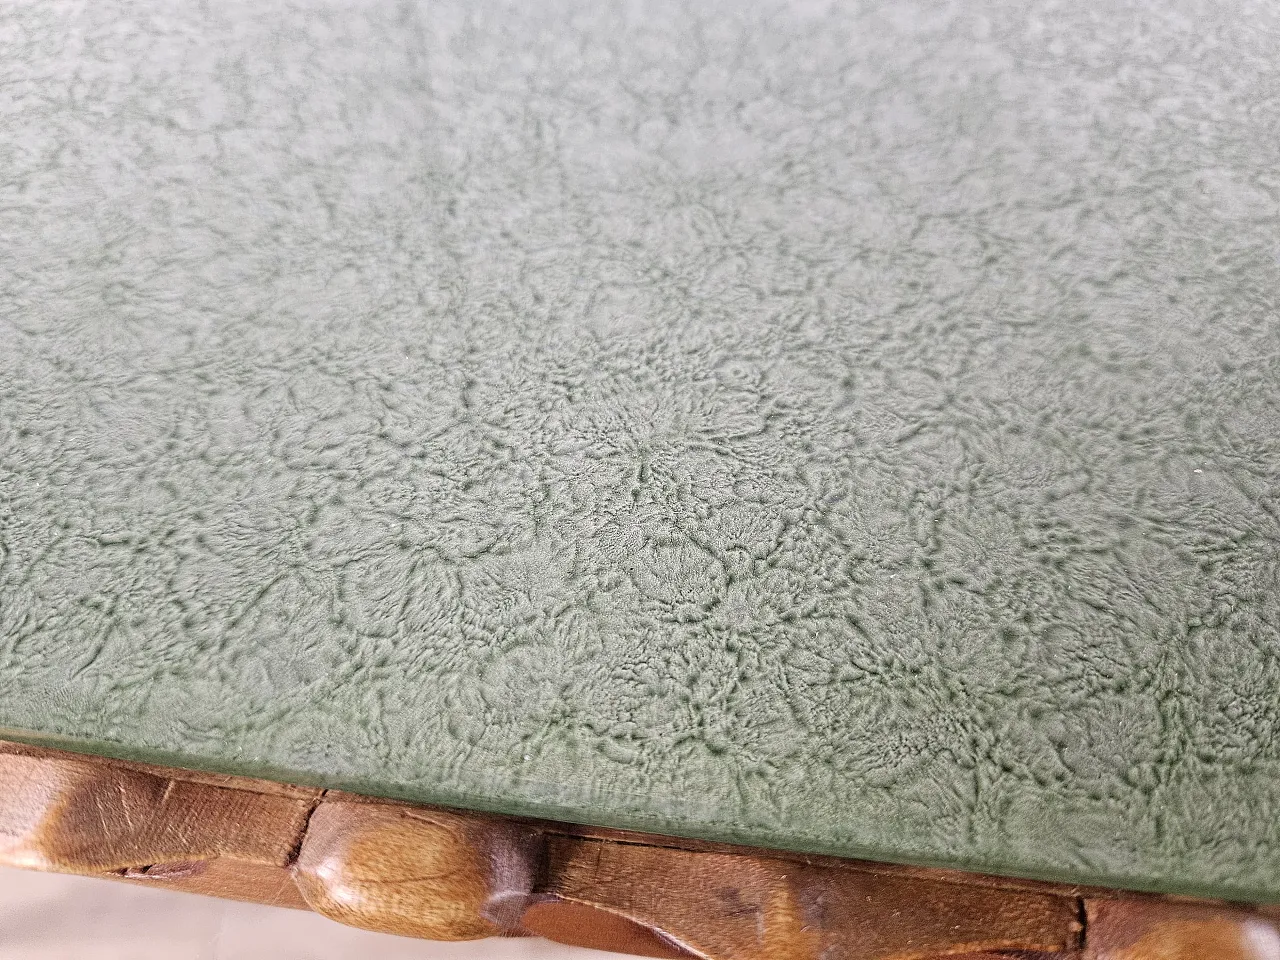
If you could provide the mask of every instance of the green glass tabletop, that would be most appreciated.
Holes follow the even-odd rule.
[[[881,3],[105,2],[12,4],[0,11],[0,729],[72,749],[354,789],[386,796],[774,847],[1091,883],[1258,899],[1280,899],[1280,81],[1280,12],[1267,2],[985,0]]]

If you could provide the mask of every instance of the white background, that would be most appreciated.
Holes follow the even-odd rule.
[[[465,943],[437,943],[378,934],[346,927],[312,913],[240,903],[96,879],[0,868],[0,960],[363,960],[616,960],[625,960],[620,955],[560,946],[538,939],[495,939]]]

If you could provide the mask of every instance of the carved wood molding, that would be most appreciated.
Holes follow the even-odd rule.
[[[719,960],[913,960],[935,957],[1107,960],[1275,960],[1280,957],[1280,928],[1274,908],[1208,903],[776,852],[410,805],[330,791],[118,761],[0,741],[0,864],[110,878],[318,912],[340,922],[379,931],[446,941],[537,934],[560,942],[655,957]]]

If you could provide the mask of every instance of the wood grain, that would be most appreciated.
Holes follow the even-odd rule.
[[[294,869],[301,892],[313,909],[333,919],[359,927],[438,940],[469,940],[516,932],[539,866],[541,837],[535,829],[521,824],[398,805],[340,802],[323,803],[314,813]]]
[[[349,794],[86,756],[0,741],[0,864],[82,874],[304,909],[365,929],[442,940],[538,934],[561,942],[672,960],[915,960],[945,956],[967,960],[1191,960],[1276,960],[1280,937],[1273,911],[1021,881],[764,851],[523,819],[435,809]]]
[[[1067,897],[987,889],[956,884],[799,865],[756,855],[711,854],[640,845],[551,837],[548,842],[548,879],[544,894],[574,903],[597,906],[649,926],[699,955],[760,960],[880,960],[989,949],[1065,950],[1075,945],[1078,932],[1075,903]]]
[[[0,746],[0,862],[19,867],[86,875],[107,875],[225,897],[299,907],[306,906],[294,886],[289,866],[315,800],[298,793],[216,786],[124,765],[30,749],[5,749]]]

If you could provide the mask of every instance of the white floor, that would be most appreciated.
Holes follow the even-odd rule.
[[[535,939],[497,940],[443,944],[377,934],[346,927],[311,913],[245,904],[94,879],[0,868],[0,960],[371,960],[620,960],[619,955],[566,947]]]

